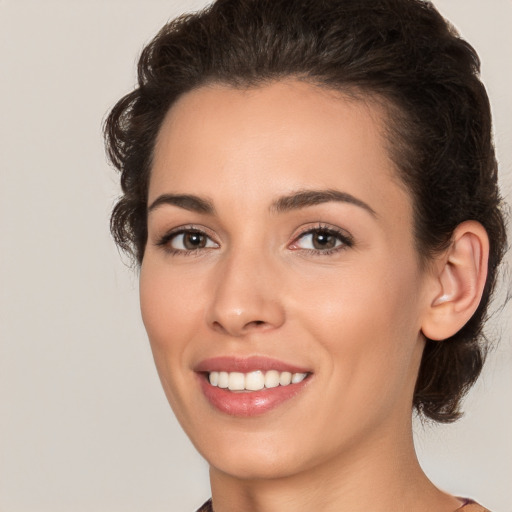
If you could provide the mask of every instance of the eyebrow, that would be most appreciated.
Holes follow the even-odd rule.
[[[194,212],[213,215],[215,211],[212,201],[206,198],[202,198],[194,195],[186,194],[163,194],[153,201],[148,208],[148,214],[163,205],[173,205]]]
[[[369,212],[372,216],[377,216],[376,212],[366,203],[350,194],[336,190],[330,189],[325,190],[300,190],[291,194],[281,197],[272,203],[270,210],[276,213],[283,213],[329,202],[342,202],[352,204],[361,208]],[[173,205],[191,211],[199,213],[212,215],[216,212],[213,203],[210,199],[189,194],[163,194],[153,201],[148,208],[148,214],[163,205]]]
[[[271,206],[271,210],[280,213],[312,206],[329,202],[342,202],[351,204],[359,207],[367,211],[373,216],[377,216],[376,212],[366,203],[350,194],[332,189],[325,190],[301,190],[280,198],[275,201]]]

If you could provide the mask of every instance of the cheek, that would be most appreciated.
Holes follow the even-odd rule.
[[[197,321],[197,317],[200,313],[201,305],[200,300],[202,296],[200,288],[200,280],[191,278],[173,271],[167,266],[159,262],[154,262],[149,259],[143,261],[140,274],[140,302],[143,321],[151,343],[156,349],[178,349],[180,340],[187,331],[193,328]]]
[[[350,270],[340,272],[339,277],[311,280],[302,290],[310,289],[308,294],[297,290],[296,307],[300,309],[306,327],[322,346],[325,357],[329,360],[330,371],[336,376],[336,383],[342,378],[344,387],[354,388],[354,397],[367,393],[370,398],[375,395],[375,386],[390,387],[403,385],[406,380],[415,378],[420,327],[418,292],[419,283],[416,265],[410,261],[387,261],[383,258],[380,265],[362,263],[360,267],[350,266]]]
[[[401,330],[408,324],[416,326],[418,305],[417,300],[419,283],[416,268],[412,265],[394,264],[381,259],[378,267],[374,263],[354,265],[341,270],[335,274],[315,275],[308,280],[302,279],[294,294],[297,299],[294,305],[299,308],[304,304],[303,311],[318,328],[341,335],[354,329],[352,334],[356,335],[374,331],[381,327],[383,336],[395,329]],[[367,339],[370,344],[378,340]]]
[[[201,283],[182,273],[172,271],[170,266],[149,257],[143,261],[140,274],[140,301],[142,317],[150,343],[156,368],[166,396],[176,416],[186,431],[190,430],[187,411],[191,402],[188,394],[190,387],[189,379],[192,372],[189,368],[190,352],[193,346],[190,342],[196,335],[198,320],[202,315],[203,306],[199,299],[204,296],[199,289]]]
[[[156,367],[165,392],[174,410],[180,409],[179,398],[176,393],[176,389],[182,389],[185,385],[185,381],[189,376],[188,369],[191,351],[194,346],[189,342],[196,337],[196,332],[202,318],[204,308],[200,301],[204,298],[204,288],[201,293],[202,281],[172,270],[169,266],[148,257],[143,263],[140,274],[140,303],[143,322],[149,339]]]

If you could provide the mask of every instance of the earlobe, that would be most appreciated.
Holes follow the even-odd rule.
[[[471,317],[478,307],[486,281],[489,247],[489,243],[487,233],[481,224],[475,221],[466,221],[455,229],[450,246],[438,260],[433,278],[435,281],[434,292],[422,325],[422,332],[428,338],[435,340],[440,340],[448,338],[460,330]]]

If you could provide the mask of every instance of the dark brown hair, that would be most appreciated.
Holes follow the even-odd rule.
[[[485,227],[490,239],[490,255],[487,281],[480,306],[468,323],[451,338],[441,342],[427,340],[414,395],[414,407],[425,416],[441,422],[452,422],[460,416],[460,401],[479,375],[485,358],[486,343],[482,328],[506,242],[505,229],[497,183],[497,168],[491,134],[491,116],[487,94],[479,78],[479,59],[473,48],[458,35],[429,2],[418,0],[218,0],[200,13],[183,16],[167,24],[143,50],[138,66],[138,87],[115,104],[105,124],[106,147],[111,160],[121,174],[122,195],[111,214],[111,230],[118,245],[142,263],[147,237],[147,195],[154,145],[162,121],[171,106],[184,93],[209,83],[220,83],[243,88],[255,87],[284,78],[291,77],[360,96],[378,98],[388,107],[387,141],[400,177],[411,193],[415,207],[415,237],[419,254],[424,261],[448,246],[456,226],[467,219],[477,220]]]

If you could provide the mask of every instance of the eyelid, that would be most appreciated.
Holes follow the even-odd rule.
[[[201,249],[211,249],[218,248],[220,245],[215,236],[210,232],[212,231],[204,226],[193,224],[181,225],[166,231],[163,235],[158,235],[154,243],[157,247],[161,247],[173,254],[177,254],[184,255],[192,253],[197,253],[201,251]],[[197,233],[205,236],[214,243],[218,247],[206,247],[188,250],[186,249],[177,249],[170,247],[170,242],[176,237],[182,234],[186,234],[187,233]]]
[[[310,225],[303,228],[298,234],[294,235],[293,240],[288,247],[294,250],[298,250],[312,253],[325,255],[330,253],[339,251],[354,246],[354,241],[352,235],[347,231],[339,227],[323,223],[319,223],[312,226]],[[324,250],[316,249],[306,249],[299,247],[293,247],[299,240],[307,235],[313,234],[320,232],[324,232],[336,237],[342,243],[334,248]]]
[[[311,225],[303,226],[298,233],[294,235],[292,241],[288,246],[289,249],[300,251],[304,253],[313,253],[317,255],[325,255],[343,250],[354,245],[353,237],[349,232],[337,226],[323,223],[318,223]],[[161,247],[171,254],[184,255],[193,253],[197,255],[205,249],[209,250],[219,248],[220,244],[217,240],[216,235],[208,228],[204,226],[195,224],[188,224],[175,227],[166,231],[163,235],[158,235],[154,243],[155,246]],[[216,247],[199,247],[196,249],[177,249],[170,246],[170,242],[176,237],[188,233],[198,233],[205,236],[214,243]],[[314,234],[319,232],[323,232],[335,237],[341,243],[332,248],[326,249],[312,249],[299,247],[296,245],[299,240],[305,236]]]

